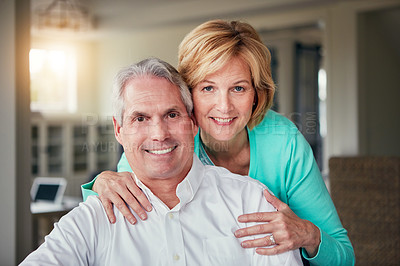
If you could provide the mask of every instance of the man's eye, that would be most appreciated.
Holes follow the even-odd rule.
[[[205,87],[201,90],[208,92],[212,91],[213,89],[213,87],[211,86],[207,86]]]
[[[168,116],[170,118],[175,118],[179,115],[176,113],[169,113]]]
[[[143,117],[138,117],[137,116],[136,121],[141,122],[145,121],[145,118]]]

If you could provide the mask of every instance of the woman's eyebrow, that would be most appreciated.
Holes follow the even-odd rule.
[[[240,80],[233,83],[233,84],[237,84],[244,83],[250,84],[252,83],[247,80],[245,78],[244,80]]]
[[[233,84],[237,84],[244,83],[251,84],[251,82],[245,79],[241,80],[239,80],[234,82]],[[198,84],[204,83],[208,83],[215,84],[215,82],[210,80],[206,80],[208,79],[202,81]]]
[[[204,79],[206,80],[202,80],[200,83],[200,84],[203,83],[210,83],[214,84],[216,83],[210,80]]]

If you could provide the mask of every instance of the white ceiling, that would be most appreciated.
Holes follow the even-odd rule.
[[[112,32],[128,32],[134,30],[144,30],[148,28],[174,24],[193,23],[197,24],[211,18],[241,19],[247,15],[280,11],[282,10],[295,9],[304,7],[330,4],[339,2],[354,1],[358,0],[67,0],[83,5],[88,9],[93,18],[94,26],[90,33],[85,33],[85,37],[89,38],[103,36],[108,36]],[[389,32],[398,31],[398,25],[400,25],[400,18],[397,10],[393,14],[386,12],[381,20],[385,25]],[[55,0],[31,0],[31,8],[33,12],[40,5],[47,6]],[[396,45],[400,44],[400,34],[395,35],[391,34],[390,39]]]
[[[148,28],[187,22],[199,22],[213,18],[239,18],[249,14],[272,12],[283,9],[292,8],[296,8],[307,5],[318,5],[344,0],[238,0],[67,0],[76,2],[87,7],[94,18],[94,32],[100,34],[112,31],[125,31]],[[32,10],[37,9],[38,5],[48,5],[54,0],[31,0],[31,6]]]

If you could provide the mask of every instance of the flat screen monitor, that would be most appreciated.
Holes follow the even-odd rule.
[[[33,202],[43,201],[55,203],[57,204],[62,202],[62,199],[66,188],[67,182],[65,178],[57,177],[38,177],[35,178],[31,188],[31,197]]]

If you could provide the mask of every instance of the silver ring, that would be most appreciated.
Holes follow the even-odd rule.
[[[274,238],[273,234],[272,233],[269,237],[270,241],[271,241],[271,245],[275,245],[276,243],[275,239]]]

